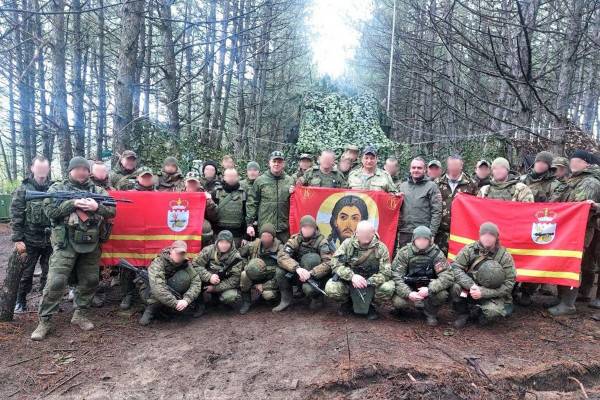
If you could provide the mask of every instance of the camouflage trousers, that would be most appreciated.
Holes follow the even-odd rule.
[[[435,243],[442,251],[446,256],[448,253],[449,241],[450,233],[449,231],[445,231],[439,230],[435,237]]]
[[[214,292],[210,293],[206,292],[201,293],[196,300],[196,303],[220,303],[233,306],[239,304],[241,300],[241,293],[239,289],[227,289],[220,292]]]
[[[491,321],[510,316],[514,309],[512,302],[502,298],[498,298],[474,300],[470,297],[465,298],[460,296],[462,289],[459,285],[454,285],[452,289],[452,300],[454,310],[459,314],[467,314],[473,311],[476,312],[480,312],[487,321]]]
[[[317,290],[311,285],[308,283],[304,283],[300,281],[297,273],[293,273],[291,277],[287,277],[288,271],[281,268],[277,268],[275,277],[277,282],[281,282],[284,278],[288,282],[290,286],[297,286],[301,288],[305,296],[309,298],[317,298],[322,296],[322,293]],[[329,277],[329,276],[320,279],[312,278],[318,285],[322,290]]]
[[[590,292],[593,287],[596,273],[600,272],[600,231],[596,230],[588,247],[584,248],[581,265],[581,285],[579,289],[579,297],[590,297]]]
[[[342,280],[334,281],[330,278],[325,285],[325,291],[328,297],[337,302],[345,302],[350,300],[350,290],[351,282]],[[395,289],[395,281],[389,280],[375,288],[374,301],[380,302],[389,301],[393,296]]]
[[[434,314],[438,311],[439,307],[445,303],[450,296],[449,292],[445,290],[434,294],[430,294],[424,301],[418,302],[413,302],[407,298],[405,298],[395,295],[392,298],[392,303],[395,309],[401,310],[405,310],[414,307],[418,309],[423,309],[430,312]]]
[[[161,303],[160,300],[155,297],[152,292],[151,288],[147,286],[145,282],[142,279],[136,278],[135,283],[137,287],[140,299],[141,299],[143,304],[146,305],[157,304]],[[191,277],[187,283],[188,286],[191,285]],[[184,293],[179,293],[182,298]],[[167,305],[163,304],[161,304],[165,307],[169,307]],[[171,288],[174,290],[176,289]]]
[[[253,286],[260,284],[262,287],[261,295],[263,299],[268,301],[277,298],[278,294],[278,286],[275,277],[277,267],[273,265],[271,266],[267,265],[265,269],[260,268],[248,265],[246,266],[241,274],[240,281],[240,288],[242,292],[249,292]]]
[[[40,266],[42,271],[40,279],[40,289],[43,290],[45,286],[47,278],[49,265],[49,259],[52,252],[52,246],[38,247],[26,244],[26,254],[24,258],[19,259],[16,257],[11,258],[16,262],[20,262],[22,265],[22,273],[17,294],[17,302],[22,302],[26,300],[27,294],[31,292],[33,282],[33,278],[36,265],[39,259]]]
[[[47,283],[44,289],[42,300],[39,307],[39,315],[40,319],[48,319],[57,312],[71,273],[74,273],[77,279],[74,294],[75,307],[79,309],[88,309],[99,282],[99,263],[101,252],[99,245],[93,252],[82,254],[77,253],[68,241],[64,248],[55,248],[49,260],[49,269]]]

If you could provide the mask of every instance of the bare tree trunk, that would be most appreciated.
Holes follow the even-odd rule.
[[[220,113],[221,119],[219,123],[219,127],[223,131],[219,131],[219,138],[221,138],[224,129],[226,131],[226,119],[229,106],[229,100],[231,92],[232,81],[234,65],[234,62],[237,57],[238,47],[238,39],[242,25],[241,20],[242,18],[240,8],[244,9],[244,0],[241,0],[239,6],[237,0],[233,0],[233,4],[232,17],[234,17],[234,23],[232,39],[232,45],[228,60],[225,84],[225,91],[222,110]]]
[[[84,100],[84,88],[82,78],[83,38],[81,30],[81,13],[82,9],[80,0],[72,0],[71,5],[73,13],[73,57],[71,65],[71,85],[73,112],[74,119],[73,132],[75,140],[75,146],[74,153],[79,156],[83,156],[85,147],[85,123]]]
[[[147,120],[150,116],[150,94],[151,72],[151,60],[153,40],[153,24],[150,19],[147,23],[148,27],[147,32],[147,42],[145,50],[145,67],[143,87],[144,88],[144,92],[143,115]],[[151,9],[150,7],[148,13],[151,13]]]
[[[42,153],[51,163],[52,161],[54,130],[49,124],[47,112],[46,86],[45,67],[44,63],[45,61],[43,45],[39,45],[37,52],[37,76],[39,95],[39,112],[41,120]],[[39,13],[40,9],[38,0],[33,0],[34,9],[36,13],[35,23],[36,27],[36,40],[41,44],[43,40],[42,35],[42,25]]]
[[[216,0],[210,0],[210,10],[207,16],[206,24],[208,32],[206,36],[206,42],[203,69],[204,67],[203,82],[203,112],[201,136],[201,143],[208,146],[210,138],[210,127],[212,100],[213,81],[214,79],[214,44],[216,36]]]
[[[164,0],[160,2],[158,11],[161,23],[160,26],[162,37],[162,46],[164,62],[162,69],[164,74],[163,83],[163,88],[165,95],[165,104],[167,112],[168,126],[169,133],[175,138],[179,137],[179,108],[177,80],[177,74],[173,36],[171,18],[172,20],[171,9],[171,4],[170,0]]]
[[[107,113],[106,90],[105,56],[105,31],[104,0],[98,0],[99,11],[98,12],[98,49],[97,56],[98,68],[97,72],[98,92],[98,107],[96,129],[96,158],[101,161],[106,134]]]
[[[217,82],[215,91],[214,106],[214,114],[213,112],[211,127],[212,129],[210,137],[210,148],[220,147],[222,135],[218,132],[220,128],[219,124],[221,121],[221,104],[223,96],[224,75],[225,69],[225,57],[227,49],[228,23],[230,15],[230,4],[229,0],[225,0],[225,4],[223,8],[221,28],[221,39],[219,49],[219,62],[217,70]]]

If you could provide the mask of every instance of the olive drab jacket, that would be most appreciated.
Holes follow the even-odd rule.
[[[372,190],[389,192],[394,193],[398,191],[398,190],[391,177],[385,170],[378,168],[377,167],[373,175],[369,176],[363,175],[363,168],[356,168],[350,172],[347,180],[349,188],[354,189]]]
[[[233,245],[229,251],[225,253],[220,253],[215,243],[204,248],[198,256],[194,259],[192,264],[198,273],[202,282],[208,283],[213,274],[219,275],[220,283],[214,286],[215,292],[222,292],[231,289],[238,289],[240,282],[240,278],[243,267],[243,260],[238,251]]]
[[[293,179],[285,173],[280,176],[273,175],[270,171],[267,171],[256,179],[248,194],[246,206],[246,224],[250,226],[257,223],[259,228],[267,223],[271,223],[275,228],[276,232],[284,232],[289,230],[290,187],[294,185]]]
[[[223,183],[216,188],[213,196],[213,200],[216,205],[217,217],[217,225],[220,230],[227,229],[233,232],[238,232],[244,230],[246,225],[245,216],[246,210],[247,194],[246,190],[242,188],[240,184],[230,187]]]
[[[387,247],[380,240],[376,234],[370,243],[365,247],[361,246],[355,234],[354,236],[345,240],[335,252],[332,258],[331,263],[332,270],[344,281],[351,281],[353,274],[358,273],[376,286],[380,286],[387,281],[391,279],[391,266],[389,254]]]
[[[331,172],[327,173],[323,172],[318,166],[314,166],[306,172],[300,179],[301,184],[304,186],[323,187],[332,188],[343,188],[348,187],[348,185],[345,178],[341,172],[334,168]]]
[[[532,171],[521,177],[521,182],[527,185],[531,191],[534,197],[534,202],[549,202],[552,196],[553,191],[553,187],[556,181],[552,171],[549,170],[539,175]]]
[[[425,177],[415,182],[410,176],[409,178],[400,184],[399,189],[403,194],[403,202],[401,208],[401,215],[399,231],[405,233],[412,233],[416,227],[422,225],[428,227],[434,236],[437,234],[442,218],[442,198],[437,185],[432,181]]]
[[[456,182],[454,190],[452,188],[452,183],[449,177],[445,174],[436,179],[435,181],[438,186],[441,195],[442,205],[442,216],[439,230],[445,232],[450,232],[451,212],[452,201],[458,193],[465,193],[473,195],[476,195],[479,189],[477,185],[464,171]]]
[[[13,195],[10,209],[12,233],[11,240],[14,242],[24,241],[28,246],[45,247],[50,245],[50,238],[49,234],[51,225],[50,220],[44,212],[44,199],[25,201],[25,191],[34,191],[47,192],[52,183],[48,180],[42,184],[38,184],[34,178],[31,176],[23,180],[21,186],[17,189]]]
[[[521,182],[519,178],[510,178],[504,182],[498,182],[492,179],[489,185],[484,186],[479,190],[478,197],[500,200],[524,202],[534,202],[534,195],[527,185]]]
[[[181,171],[178,166],[177,171],[172,174],[168,174],[162,170],[157,173],[158,181],[157,190],[163,192],[176,192],[185,190],[185,183],[183,175]]]
[[[124,169],[120,161],[115,168],[110,172],[109,179],[109,185],[116,190],[132,190],[135,186],[137,175],[137,168],[133,170],[129,171]]]
[[[301,233],[292,235],[283,247],[278,254],[278,265],[283,269],[289,272],[294,272],[300,266],[299,262],[303,255],[310,253],[315,253],[319,255],[321,259],[321,263],[310,270],[310,274],[314,277],[319,279],[331,273],[330,261],[333,253],[326,238],[316,230],[314,235],[309,238],[304,238]]]
[[[165,249],[153,260],[148,268],[148,274],[152,299],[172,308],[176,306],[178,301],[167,287],[167,281],[177,272],[181,270],[186,270],[190,276],[191,282],[189,287],[182,297],[190,304],[197,298],[201,291],[202,286],[202,282],[198,273],[192,266],[190,261],[186,259],[182,264],[175,264],[170,257],[170,248]]]

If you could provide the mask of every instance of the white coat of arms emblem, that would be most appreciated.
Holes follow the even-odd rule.
[[[177,201],[173,200],[169,203],[170,209],[167,214],[167,222],[168,226],[172,231],[176,232],[180,232],[186,229],[189,219],[188,201],[179,199]]]
[[[538,211],[535,215],[537,222],[532,223],[532,231],[531,236],[533,241],[538,244],[548,244],[553,241],[556,235],[557,223],[553,222],[556,217],[556,213],[549,211],[546,207],[546,209]]]

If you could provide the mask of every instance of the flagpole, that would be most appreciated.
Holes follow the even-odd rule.
[[[392,30],[391,36],[390,55],[389,67],[388,78],[388,83],[387,98],[386,111],[389,115],[390,103],[391,92],[392,72],[393,68],[394,46],[395,33],[396,17],[396,0],[393,0],[393,7]]]

